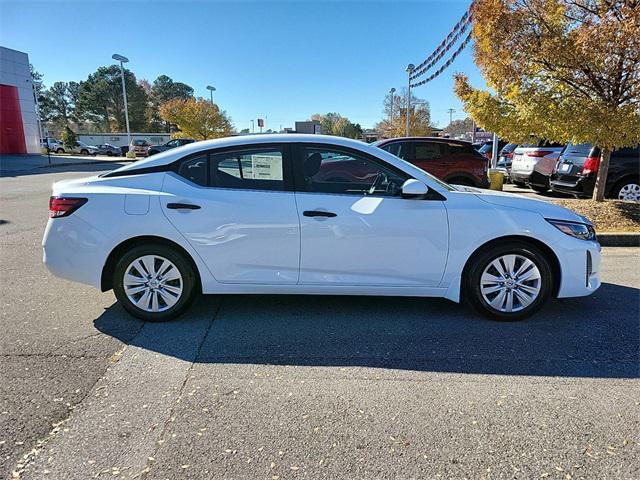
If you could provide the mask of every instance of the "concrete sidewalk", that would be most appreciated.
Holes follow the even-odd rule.
[[[0,175],[4,175],[19,172],[29,171],[39,168],[45,168],[51,166],[57,167],[62,166],[92,164],[108,162],[116,163],[128,162],[132,160],[122,157],[94,156],[66,155],[51,154],[50,159],[45,155],[38,155],[33,154],[29,155],[0,155]]]

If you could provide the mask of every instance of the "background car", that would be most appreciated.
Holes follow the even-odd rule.
[[[502,172],[505,177],[505,181],[510,181],[510,175],[512,163],[513,151],[517,148],[518,144],[513,143],[509,143],[502,148],[499,152],[498,161],[495,167]]]
[[[132,141],[129,150],[134,152],[136,156],[141,156],[145,157],[148,156],[148,152],[152,145],[146,140],[142,139],[136,139]]]
[[[570,194],[579,197],[592,197],[600,161],[600,149],[589,144],[573,144],[569,143],[563,152],[551,176],[550,187],[555,192]],[[640,146],[633,148],[624,148],[616,150],[611,154],[605,190],[605,196],[609,198],[640,202]]]
[[[486,158],[474,149],[469,142],[436,137],[405,137],[385,140],[374,143],[374,145],[399,157],[415,165],[438,178],[446,182],[453,184],[486,188],[488,184],[487,172],[488,166]]]
[[[487,160],[492,161],[493,141],[487,141],[478,149],[479,153],[483,155]],[[498,140],[498,153],[505,146],[507,145],[507,142],[503,140]]]
[[[65,153],[65,149],[62,142],[54,138],[47,138],[41,140],[41,148],[48,148],[50,152],[55,153]]]
[[[564,147],[564,144],[552,143],[544,141],[540,141],[534,144],[524,144],[519,146],[514,150],[513,154],[511,172],[510,177],[513,184],[520,186],[524,186],[529,184],[532,173],[536,164],[543,158],[549,156],[554,162]]]
[[[115,156],[121,156],[121,148],[107,143],[98,146],[99,152],[100,155]]]
[[[327,294],[443,297],[458,302],[463,298],[480,312],[497,320],[520,320],[541,308],[548,299],[590,295],[600,286],[599,269],[600,250],[592,224],[582,216],[552,203],[490,191],[451,186],[382,149],[354,140],[332,136],[282,134],[244,136],[199,142],[89,178],[68,180],[54,184],[49,206],[50,214],[43,241],[45,264],[55,275],[115,292],[116,298],[129,313],[149,321],[170,320],[186,310],[197,294]],[[324,177],[340,163],[340,171],[352,169],[348,182]]]
[[[191,143],[195,141],[194,139],[186,138],[181,138],[177,139],[174,139],[164,144],[160,145],[156,145],[149,148],[148,153],[149,156],[174,148],[185,145]]]
[[[72,150],[73,153],[84,155],[91,155],[96,156],[99,152],[98,146],[90,145],[80,141],[76,141],[75,146]]]

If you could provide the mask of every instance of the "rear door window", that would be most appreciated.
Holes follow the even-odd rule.
[[[442,144],[434,142],[414,142],[415,153],[414,155],[415,161],[428,161],[437,160],[441,158],[443,154],[442,149]]]

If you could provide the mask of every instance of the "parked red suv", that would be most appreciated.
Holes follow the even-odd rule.
[[[378,141],[373,144],[415,165],[447,183],[486,188],[488,184],[487,172],[488,162],[486,158],[473,148],[472,144],[468,142],[436,137],[405,137]]]

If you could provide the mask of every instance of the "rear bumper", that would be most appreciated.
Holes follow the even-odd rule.
[[[549,177],[539,172],[533,171],[529,177],[528,183],[535,186],[540,187],[544,187],[549,188]]]
[[[94,286],[100,290],[101,284],[102,269],[110,251],[111,243],[109,238],[76,215],[72,215],[68,217],[48,220],[42,244],[43,248],[43,261],[48,270],[56,276],[65,279]]]
[[[511,181],[523,183],[528,183],[531,175],[531,172],[515,172],[512,170],[510,174],[510,177]]]
[[[551,178],[550,185],[551,190],[560,193],[564,193],[582,197],[590,197],[592,196],[595,183],[595,179],[584,177],[579,177],[574,181],[563,181]]]

